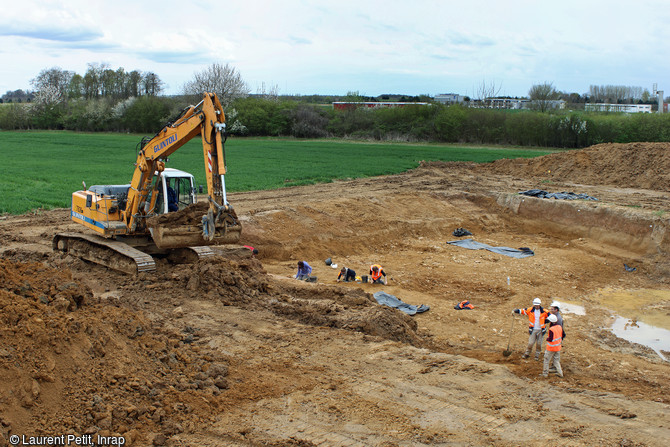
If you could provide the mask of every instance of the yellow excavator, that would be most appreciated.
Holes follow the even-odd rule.
[[[71,216],[72,220],[94,231],[94,234],[72,232],[55,234],[52,248],[130,274],[155,270],[154,256],[166,256],[178,262],[188,262],[213,255],[211,245],[234,244],[240,240],[241,227],[234,209],[227,201],[225,181],[226,167],[224,146],[225,138],[225,114],[215,93],[204,93],[201,102],[185,109],[175,121],[168,124],[151,139],[145,138],[139,143],[135,170],[130,183],[125,185],[95,185],[72,194]],[[196,203],[196,192],[192,174],[164,167],[169,156],[198,134],[201,134],[207,186],[207,202]]]

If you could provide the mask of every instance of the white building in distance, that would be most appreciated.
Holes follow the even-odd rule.
[[[610,112],[637,113],[652,113],[652,105],[648,104],[620,104],[598,103],[585,103],[585,111]]]

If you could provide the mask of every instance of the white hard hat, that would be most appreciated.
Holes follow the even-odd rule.
[[[549,322],[556,323],[557,321],[558,320],[556,315],[552,314],[550,314],[547,318]]]
[[[554,307],[559,308],[561,307],[559,302],[555,301],[553,301],[550,306],[550,307]]]
[[[533,301],[533,305],[540,305],[541,303],[541,302],[540,298],[535,298]]]

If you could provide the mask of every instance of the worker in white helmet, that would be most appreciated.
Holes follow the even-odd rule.
[[[546,342],[546,348],[544,356],[544,360],[542,376],[547,377],[549,372],[555,372],[559,377],[563,377],[563,372],[560,363],[560,354],[562,347],[562,341],[565,337],[565,334],[561,325],[558,324],[556,315],[550,314],[547,318],[549,325],[549,331]],[[554,368],[550,369],[550,364]]]
[[[545,321],[548,315],[548,312],[542,308],[540,298],[535,298],[533,301],[532,306],[526,309],[514,309],[512,313],[527,315],[529,320],[529,339],[527,348],[522,357],[524,358],[528,358],[535,344],[535,359],[540,360],[542,337],[546,332],[546,323]]]
[[[563,327],[563,318],[560,312],[560,303],[557,301],[553,301],[550,306],[549,312],[557,317],[557,324]]]

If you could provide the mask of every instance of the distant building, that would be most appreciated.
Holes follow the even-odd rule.
[[[465,96],[454,93],[447,93],[443,94],[439,94],[435,95],[434,100],[439,103],[446,104],[461,104],[465,102]]]
[[[400,107],[413,106],[426,106],[431,104],[423,102],[333,102],[333,108],[337,110],[344,110],[358,108],[365,108],[369,109],[386,108]]]
[[[610,112],[635,113],[652,113],[652,105],[648,104],[620,104],[598,103],[585,103],[585,111]]]
[[[502,109],[524,109],[529,108],[530,100],[525,99],[507,98],[487,98],[486,100],[489,108]]]
[[[557,109],[561,110],[565,109],[566,105],[566,101],[562,99],[558,99],[560,100],[546,100],[545,103],[545,109]],[[535,101],[530,101],[530,105],[531,104]],[[532,104],[530,107],[533,108]]]

